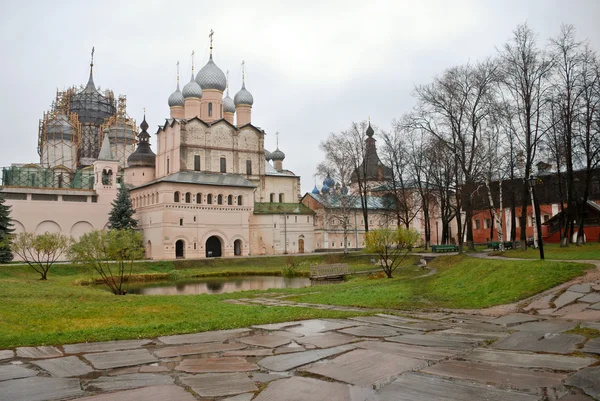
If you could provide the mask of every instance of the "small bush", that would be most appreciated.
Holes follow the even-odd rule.
[[[341,263],[341,259],[340,255],[336,254],[328,254],[327,256],[326,254],[325,260],[326,264],[336,264]]]
[[[298,274],[298,267],[296,258],[292,257],[293,256],[290,256],[286,257],[286,263],[284,267],[282,267],[282,276],[285,277],[289,278],[296,277]]]

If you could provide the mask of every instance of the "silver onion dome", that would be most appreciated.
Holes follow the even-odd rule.
[[[231,96],[227,95],[223,98],[223,112],[226,113],[235,113],[235,106],[234,101],[229,97]]]
[[[269,161],[273,158],[271,156],[271,152],[270,152],[266,149],[264,149],[264,152],[265,158],[268,162]]]
[[[75,130],[68,118],[65,114],[58,114],[56,117],[50,120],[45,123],[45,132],[47,140],[63,140],[70,141],[73,137],[75,133]]]
[[[285,153],[280,150],[277,148],[276,150],[270,153],[270,156],[273,161],[281,161],[285,159]]]
[[[214,62],[211,55],[209,60],[207,64],[199,71],[196,77],[196,81],[200,86],[204,90],[211,89],[218,90],[222,92],[226,89],[227,84],[227,80],[225,75],[223,72]]]
[[[245,84],[243,84],[241,90],[237,92],[234,98],[234,102],[235,106],[242,105],[248,105],[252,106],[253,102],[253,97],[251,93],[245,88]]]
[[[193,75],[192,78],[184,87],[182,93],[184,99],[191,98],[201,98],[202,96],[202,90],[199,84],[194,80]]]
[[[168,99],[168,103],[169,107],[180,106],[184,106],[184,98],[178,84],[176,91],[171,94]]]

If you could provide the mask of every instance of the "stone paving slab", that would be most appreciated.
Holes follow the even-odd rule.
[[[303,321],[296,321],[294,322],[290,322],[278,323],[262,325],[257,325],[251,326],[252,328],[266,330],[271,331],[280,330],[291,327],[301,325]]]
[[[167,366],[155,365],[146,365],[144,366],[140,366],[138,370],[139,373],[162,373],[167,372],[170,370]]]
[[[186,385],[191,387],[193,391],[202,397],[222,397],[257,391],[258,389],[254,382],[245,374],[239,373],[232,373],[228,374],[204,374],[185,377],[180,380]]]
[[[337,330],[355,326],[358,325],[348,321],[342,322],[320,319],[314,319],[302,321],[300,325],[286,328],[287,331],[304,335],[311,335],[328,331]]]
[[[568,292],[569,291],[587,294],[592,291],[592,287],[590,283],[585,283],[581,284],[577,284],[572,286],[568,288]]]
[[[524,323],[533,322],[540,320],[532,315],[525,314],[519,313],[515,313],[507,315],[494,319],[489,320],[488,322],[493,324],[500,325],[506,327],[510,327]]]
[[[114,351],[104,353],[84,354],[83,357],[89,361],[97,369],[111,369],[115,368],[140,365],[149,363],[158,362],[157,358],[150,354],[148,350],[144,349],[138,349],[134,350]]]
[[[109,377],[110,376],[103,376],[93,380],[89,381],[85,387],[87,391],[107,391],[125,390],[156,385],[164,385],[173,384],[174,380],[173,378],[167,375],[163,375],[147,373],[137,373],[133,374]]]
[[[600,354],[600,338],[596,338],[588,341],[583,348],[582,351],[588,353]]]
[[[562,317],[563,319],[576,320],[593,321],[597,322],[600,321],[600,303],[592,305],[586,310],[582,312],[570,314],[566,315]]]
[[[538,388],[554,387],[560,385],[562,381],[567,378],[567,374],[561,373],[547,372],[537,371],[515,367],[463,361],[445,361],[423,370],[423,372],[442,376],[468,380],[484,383],[491,383],[505,387],[526,390]]]
[[[345,384],[331,382],[327,382],[311,378],[299,377],[292,377],[292,378],[276,381],[271,384],[256,397],[253,401],[313,401],[321,400],[334,401],[360,401],[365,400],[372,391],[367,389],[353,388]]]
[[[447,349],[403,344],[390,342],[370,341],[365,341],[353,344],[358,348],[366,349],[383,353],[393,354],[413,358],[434,361],[438,361],[455,356],[460,351]]]
[[[68,344],[63,346],[65,353],[70,354],[103,352],[132,349],[139,348],[152,342],[152,340],[146,339],[140,340],[125,340],[102,342],[81,343],[73,344]]]
[[[600,303],[600,293],[596,292],[585,295],[577,301],[582,302],[593,304]]]
[[[222,356],[229,357],[254,357],[269,356],[273,355],[273,349],[260,349],[256,348],[254,349],[247,349],[232,351],[225,352]]]
[[[588,308],[589,304],[577,302],[572,304],[571,304],[556,310],[552,313],[553,315],[557,316],[561,316],[570,315],[581,312]]]
[[[289,377],[282,374],[266,373],[257,372],[253,372],[251,375],[251,379],[255,382],[263,383],[267,383],[272,381],[281,379]]]
[[[582,370],[576,373],[566,380],[565,384],[579,388],[585,392],[588,395],[597,399],[600,399],[600,366],[595,366],[597,367],[587,368]]]
[[[11,359],[14,357],[14,351],[10,350],[0,350],[0,361]]]
[[[256,364],[249,362],[244,358],[240,357],[224,357],[220,358],[209,358],[187,359],[183,361],[176,366],[175,370],[188,372],[189,373],[223,373],[244,372],[258,370],[258,366]]]
[[[584,395],[576,395],[570,394],[563,397],[558,400],[561,401],[596,401],[592,398]]]
[[[300,370],[337,380],[345,383],[363,386],[371,386],[378,388],[396,379],[403,371],[420,369],[427,366],[427,362],[420,359],[410,358],[392,354],[386,354],[369,350],[359,349],[347,353],[330,360],[314,364],[315,365]]]
[[[296,368],[328,357],[355,349],[355,347],[351,345],[344,345],[338,347],[306,351],[267,357],[258,362],[259,365],[266,369],[273,371],[281,372]]]
[[[292,337],[282,335],[274,334],[261,334],[248,337],[240,338],[238,341],[245,344],[262,347],[273,348],[288,344],[292,341]]]
[[[198,333],[179,335],[158,337],[158,340],[165,344],[172,345],[199,343],[220,342],[224,342],[227,340],[247,335],[252,331],[249,329],[233,329],[231,330],[226,330]]]
[[[35,376],[39,373],[37,371],[25,368],[21,366],[11,365],[0,365],[0,381],[9,380]]]
[[[24,358],[32,359],[53,358],[63,356],[62,352],[58,348],[51,346],[40,346],[38,347],[20,347],[16,349],[17,357]]]
[[[510,350],[523,351],[543,352],[561,354],[568,354],[577,350],[577,345],[585,341],[585,337],[577,335],[563,334],[557,334],[543,335],[537,332],[518,332],[493,344],[493,348]]]
[[[115,392],[116,393],[103,394],[89,397],[79,398],[78,401],[112,401],[116,400],[123,401],[194,401],[197,399],[181,387],[174,385],[160,385],[156,386],[152,386],[139,389]]]
[[[224,399],[224,400],[221,401],[251,401],[255,394],[253,393],[247,393],[243,394],[240,394],[240,395]]]
[[[361,316],[350,319],[365,324],[372,324],[402,328],[413,331],[426,331],[425,329],[411,328],[411,324],[437,324],[434,322],[430,322],[409,318],[405,318],[389,315],[377,315],[373,316]],[[436,323],[440,326],[444,326],[444,323]]]
[[[0,401],[13,401],[17,400],[30,401],[45,401],[54,400],[77,397],[83,394],[78,379],[38,377],[27,377],[29,378],[18,379],[0,382]]]
[[[544,333],[558,333],[570,330],[576,327],[578,323],[576,322],[571,322],[559,319],[553,319],[551,320],[541,321],[522,324],[515,326],[511,328],[513,330],[535,332]]]
[[[510,333],[502,331],[484,331],[476,330],[465,327],[458,326],[453,328],[436,332],[438,335],[459,336],[471,338],[475,341],[493,340],[506,337],[510,335]]]
[[[583,293],[570,291],[566,291],[557,298],[554,302],[556,308],[560,308],[568,304],[573,302],[582,297],[586,294]]]
[[[82,376],[92,372],[93,370],[91,367],[83,362],[78,358],[74,356],[67,357],[57,358],[51,359],[47,359],[31,362],[45,370],[55,377],[73,377]]]
[[[414,345],[436,347],[450,349],[468,349],[473,347],[478,341],[472,338],[463,336],[450,336],[421,334],[419,335],[402,335],[385,339],[388,341]]]
[[[361,340],[355,337],[331,332],[326,333],[303,337],[295,340],[301,344],[310,344],[315,346],[318,348],[329,348],[359,341]]]
[[[167,358],[186,355],[202,354],[238,350],[246,348],[246,345],[234,343],[222,344],[224,343],[203,343],[201,344],[185,345],[160,348],[153,351],[156,356],[160,358]]]
[[[409,372],[404,374],[395,381],[378,392],[377,397],[369,398],[369,401],[471,401],[479,400],[494,401],[539,401],[543,398],[539,396],[512,391],[498,389],[493,387],[484,385],[445,379],[429,375]]]
[[[462,357],[469,361],[483,362],[525,368],[539,368],[556,370],[561,371],[575,371],[596,363],[596,358],[577,357],[547,354],[542,354],[528,353],[509,351],[500,351],[491,349],[479,348]]]
[[[589,328],[593,329],[598,330],[600,331],[600,322],[596,323],[597,322],[582,322],[581,325],[582,328]]]
[[[394,336],[407,332],[398,329],[386,326],[376,325],[369,325],[367,326],[360,326],[339,330],[340,333],[349,334],[354,336],[361,337],[381,338]]]
[[[541,309],[550,309],[551,307],[550,303],[554,297],[554,294],[549,294],[537,300],[532,302],[527,306],[523,308],[525,311]]]

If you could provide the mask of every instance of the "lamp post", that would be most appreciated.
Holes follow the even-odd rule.
[[[538,177],[530,176],[528,181],[532,191],[533,201],[534,205],[533,206],[535,215],[537,232],[537,240],[539,248],[540,255],[540,259],[544,261],[544,254],[542,236],[542,229],[541,224],[539,203],[538,203],[535,190],[536,185],[538,182]]]

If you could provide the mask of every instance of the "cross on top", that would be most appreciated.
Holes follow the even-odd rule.
[[[213,38],[214,32],[211,28],[209,35],[210,41],[210,53],[212,56],[213,42]]]
[[[277,146],[276,144],[277,150],[278,148],[279,132],[278,133],[278,131],[275,133],[276,137],[276,142]]]

